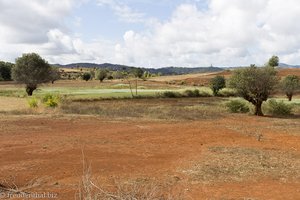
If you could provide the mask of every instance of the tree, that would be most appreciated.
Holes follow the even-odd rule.
[[[142,78],[144,73],[144,71],[140,68],[135,68],[132,72],[133,75],[137,78]]]
[[[95,70],[90,70],[89,72],[91,76],[90,80],[91,78],[91,80],[96,78]]]
[[[61,73],[60,75],[59,68],[57,67],[52,67],[50,75],[51,79],[51,83],[54,84],[55,81],[60,79],[61,77]]]
[[[12,80],[11,75],[12,72],[11,72],[14,65],[11,63],[0,61],[0,77],[3,79],[1,80],[8,81]]]
[[[107,70],[103,69],[101,69],[97,71],[96,75],[96,79],[100,80],[100,82],[104,82],[103,81],[107,76]]]
[[[16,59],[16,63],[12,70],[12,78],[19,83],[21,83],[26,85],[26,91],[29,96],[32,96],[33,91],[37,88],[38,84],[46,83],[51,81],[51,71],[52,69],[48,62],[46,61],[37,54],[35,53],[27,53],[29,54],[24,54],[20,57]]]
[[[86,72],[82,75],[82,79],[86,81],[90,80],[91,78],[91,74],[87,72]]]
[[[214,96],[217,96],[219,91],[220,90],[226,87],[226,82],[224,76],[217,76],[213,78],[213,80],[212,78],[210,82],[211,88],[213,92]]]
[[[123,79],[126,75],[120,71],[113,71],[112,73],[112,77],[115,79]]]
[[[268,62],[268,66],[275,67],[277,67],[279,64],[279,57],[274,55],[274,56],[271,57]]]
[[[268,67],[268,66],[260,68],[252,65],[252,66],[247,68],[235,70],[233,75],[230,80],[229,86],[237,90],[237,94],[254,105],[255,107],[255,115],[263,116],[262,108],[262,103],[267,100],[271,92],[273,91],[274,87],[277,83],[276,70],[272,67]]]
[[[288,75],[281,81],[281,85],[280,83],[282,89],[285,93],[289,101],[291,101],[293,96],[296,91],[300,89],[300,80],[298,76],[294,75]]]
[[[132,73],[136,79],[136,86],[135,84],[136,88],[135,87],[136,91],[136,96],[138,93],[138,89],[137,91],[138,87],[138,78],[142,78],[144,73],[144,71],[140,68],[135,68]]]
[[[114,78],[110,73],[107,77],[108,80],[113,80]]]

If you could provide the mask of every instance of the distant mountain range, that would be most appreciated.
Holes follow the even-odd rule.
[[[192,73],[197,73],[216,72],[225,70],[223,68],[215,67],[197,67],[193,68],[181,67],[165,67],[163,68],[156,68],[158,69],[152,68],[141,68],[142,70],[147,71],[151,73],[160,73],[163,75],[176,75]],[[73,69],[80,68],[90,68],[107,69],[115,71],[129,71],[137,67],[122,65],[107,63],[100,64],[90,63],[73,63],[71,64],[63,65],[57,64],[55,65],[64,68],[75,68]]]
[[[202,73],[215,72],[222,71],[228,69],[233,69],[233,67],[228,67],[224,68],[220,67],[209,67],[174,67],[154,68],[140,68],[151,73],[155,73],[157,74],[159,73],[163,75],[177,75],[195,73]],[[56,64],[56,66],[63,68],[75,68],[73,69],[80,68],[91,68],[106,69],[114,71],[128,71],[132,70],[137,67],[123,65],[107,63],[100,64],[92,63],[74,63],[65,65]],[[300,65],[290,65],[283,63],[279,63],[280,68],[300,68]]]
[[[291,65],[283,63],[279,63],[280,68],[300,68],[300,65]]]

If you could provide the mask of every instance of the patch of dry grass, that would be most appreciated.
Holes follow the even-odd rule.
[[[108,187],[106,186],[96,184],[92,181],[92,177],[85,177],[83,180],[80,191],[76,196],[78,200],[136,200],[181,200],[186,199],[183,193],[179,191],[173,191],[171,186],[158,183],[154,181],[149,180],[145,181],[134,180],[121,183],[116,183],[108,189],[105,189]]]
[[[4,112],[8,111],[19,110],[23,110],[27,108],[28,108],[27,100],[25,98],[7,97],[1,97],[0,100],[0,111]]]
[[[149,100],[145,99],[133,100],[112,100],[108,101],[88,102],[69,102],[65,103],[61,106],[61,110],[63,113],[70,114],[97,115],[105,117],[116,118],[143,118],[148,119],[171,120],[187,120],[210,119],[214,119],[221,118],[225,111],[218,100],[194,98],[184,99],[153,99]]]
[[[198,162],[190,169],[184,171],[189,176],[192,181],[205,183],[209,184],[215,182],[230,182],[237,181],[254,180],[264,178],[270,178],[282,181],[292,180],[299,181],[300,177],[300,155],[297,155],[290,152],[284,152],[277,150],[263,150],[251,148],[237,147],[211,147],[204,155],[202,160]]]
[[[91,167],[83,158],[83,173],[80,182],[78,191],[75,195],[75,199],[82,200],[181,200],[186,199],[182,189],[176,188],[176,186],[167,182],[163,183],[153,180],[149,178],[140,178],[133,180],[129,180],[125,182],[115,181],[114,184],[109,186],[104,184],[99,183],[92,175]]]
[[[11,177],[11,180],[1,180],[0,183],[0,194],[1,192],[0,198],[1,200],[1,197],[5,199],[9,199],[13,197],[19,197],[17,196],[21,197],[19,198],[31,196],[29,195],[33,193],[36,193],[32,191],[36,189],[47,182],[47,178],[37,178],[33,179],[23,186],[20,186],[15,183],[14,177]]]

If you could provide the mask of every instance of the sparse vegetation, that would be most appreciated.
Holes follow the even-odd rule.
[[[245,101],[241,100],[233,100],[229,101],[225,104],[228,110],[233,113],[248,113],[250,111],[249,107]]]
[[[188,97],[200,97],[200,91],[197,89],[193,90],[186,90],[184,91],[184,95]]]
[[[91,78],[92,77],[90,73],[89,72],[85,72],[82,76],[82,79],[86,81],[89,81]]]
[[[96,75],[96,79],[100,81],[101,82],[103,82],[104,79],[107,78],[108,75],[107,70],[103,69],[99,69],[101,70],[97,70]]]
[[[267,64],[268,66],[273,67],[277,67],[279,64],[279,58],[280,57],[273,55],[269,60]]]
[[[12,80],[11,73],[13,72],[11,72],[14,65],[14,64],[6,62],[0,61],[0,81],[8,81]]]
[[[54,108],[58,106],[60,99],[61,98],[57,95],[49,94],[47,94],[43,96],[41,100],[43,104],[47,107],[49,107]]]
[[[299,90],[300,90],[300,78],[298,76],[294,75],[287,75],[281,82],[281,87],[282,89],[285,93],[289,101],[291,101],[294,94],[296,92]]]
[[[28,104],[30,108],[37,108],[38,106],[38,100],[35,98],[31,98],[28,100]]]
[[[212,91],[213,91],[214,96],[217,96],[219,91],[220,90],[226,87],[226,82],[224,76],[217,76],[213,78],[210,83]]]
[[[50,82],[52,78],[51,76],[52,72],[52,69],[50,65],[36,53],[30,53],[28,54],[23,54],[22,57],[17,58],[16,61],[15,67],[13,67],[12,74],[13,79],[19,83],[25,84],[26,86],[26,91],[28,95],[28,96],[32,96],[33,91],[37,89],[38,85],[38,84]]]
[[[238,147],[211,147],[208,152],[206,152],[204,157],[205,159],[198,162],[190,169],[183,171],[188,174],[193,181],[210,184],[210,183],[223,182],[241,182],[245,180],[255,180],[257,177],[262,178],[267,177],[278,180],[286,179],[287,178],[296,180],[300,178],[300,160],[298,156],[289,152],[284,152],[276,150],[261,150],[252,148]]]
[[[92,175],[91,166],[86,164],[86,162],[83,162],[83,174],[80,183],[78,191],[75,196],[76,199],[81,200],[143,200],[181,200],[185,199],[184,194],[181,190],[171,188],[176,186],[165,183],[159,183],[156,181],[149,178],[143,178],[134,180],[130,180],[125,182],[115,181],[114,185],[109,187],[113,189],[107,189],[108,187],[95,181]]]
[[[169,120],[184,120],[207,119],[214,119],[222,117],[225,110],[222,106],[219,100],[213,100],[207,101],[207,99],[201,98],[192,99],[188,98],[184,98],[182,99],[151,99],[147,100],[143,99],[113,100],[91,101],[71,102],[62,103],[61,108],[62,112],[68,114],[95,115],[106,117],[110,117],[115,119],[120,118],[143,118]],[[212,105],[215,109],[210,109]]]
[[[58,67],[52,67],[52,68],[51,72],[50,77],[52,84],[55,84],[53,83],[61,78],[61,75]]]
[[[237,95],[237,94],[236,90],[229,88],[224,88],[218,92],[218,96],[223,97],[236,97]]]
[[[32,174],[48,174],[49,169],[57,169],[56,163],[60,163],[67,175],[62,174],[62,179],[81,180],[78,188],[76,183],[73,191],[60,180],[50,180],[42,188],[54,187],[60,194],[59,198],[72,199],[76,193],[76,199],[169,199],[178,198],[177,192],[186,191],[187,197],[177,199],[197,198],[203,194],[210,198],[211,191],[219,190],[219,185],[245,185],[242,192],[246,194],[253,191],[249,185],[254,182],[265,186],[265,179],[272,189],[275,184],[292,184],[291,189],[296,189],[299,177],[298,141],[299,129],[299,111],[294,111],[295,116],[282,118],[271,117],[259,118],[247,115],[234,115],[227,112],[226,101],[235,112],[248,112],[250,103],[245,100],[224,98],[237,94],[236,89],[224,88],[218,92],[218,97],[213,97],[212,90],[208,87],[190,86],[191,81],[186,81],[187,85],[166,85],[165,80],[158,82],[151,80],[143,81],[139,80],[138,94],[132,99],[127,80],[105,81],[99,85],[99,81],[57,81],[55,85],[50,84],[40,87],[34,94],[34,98],[41,99],[38,109],[28,109],[27,98],[18,98],[22,91],[11,83],[0,85],[0,95],[5,97],[0,97],[0,106],[15,99],[17,105],[26,105],[16,110],[14,104],[7,110],[0,110],[2,116],[1,137],[6,140],[0,144],[11,148],[11,153],[6,156],[7,161],[19,158],[19,145],[13,146],[16,142],[26,145],[26,152],[31,152],[19,163],[15,162],[14,167],[33,167]],[[81,171],[80,164],[75,162],[83,145],[96,168],[94,177],[86,171],[81,178],[81,172],[74,173],[74,168]],[[59,101],[57,109],[44,109],[46,101],[51,106],[55,97],[66,95],[66,100]],[[15,170],[8,170],[10,166],[4,163],[0,166],[4,172],[15,173]],[[294,104],[299,108],[299,98],[296,94],[292,103],[284,101],[288,104]],[[265,109],[267,103],[263,103],[263,112],[269,114]],[[282,98],[281,92],[275,99]],[[133,90],[135,80],[132,76]],[[174,190],[170,191],[176,183]],[[2,177],[7,178],[6,173]],[[209,193],[204,192],[208,188]]]
[[[277,101],[273,99],[269,99],[271,100],[268,100],[266,105],[265,107],[266,113],[271,114],[269,115],[280,116],[287,116],[292,114],[293,106],[294,105],[284,103],[284,101]]]
[[[260,67],[252,66],[247,68],[235,70],[229,84],[232,88],[236,89],[238,95],[242,97],[251,103],[255,106],[255,115],[263,116],[262,107],[262,103],[268,99],[275,86],[277,83],[276,71],[271,67],[268,66],[259,68]]]
[[[161,97],[168,98],[177,98],[182,97],[182,94],[180,92],[170,91],[166,91],[161,93]]]

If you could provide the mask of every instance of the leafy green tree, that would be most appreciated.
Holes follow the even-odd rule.
[[[110,73],[107,77],[108,80],[113,80],[114,78]]]
[[[91,76],[91,78],[89,79],[93,80],[91,79],[96,79],[96,74],[94,69],[90,70],[89,72]]]
[[[107,78],[108,72],[107,74],[107,70],[103,69],[101,69],[97,71],[96,75],[96,79],[99,80],[101,81],[99,82],[103,82],[104,79]]]
[[[144,71],[140,68],[135,68],[132,72],[133,75],[137,78],[142,78],[144,73]]]
[[[91,78],[91,74],[87,72],[86,72],[82,75],[82,79],[86,81],[90,80]]]
[[[11,63],[0,61],[0,77],[3,79],[1,80],[8,81],[12,80],[11,73],[13,72],[11,72],[14,65]]]
[[[115,79],[123,79],[126,75],[120,71],[113,71],[112,73],[112,77]]]
[[[50,77],[51,75],[51,81],[53,85],[55,81],[60,79],[61,78],[61,74],[58,67],[54,67],[54,65],[51,70]]]
[[[143,76],[144,78],[148,78],[149,74],[149,72],[148,71],[144,71]]]
[[[270,94],[273,90],[278,81],[274,67],[262,67],[260,68],[253,65],[251,67],[235,70],[234,73],[229,82],[229,86],[236,89],[238,95],[242,97],[251,103],[255,106],[255,115],[263,116],[262,108],[262,103],[267,100]]]
[[[280,83],[282,89],[285,93],[289,101],[291,101],[293,96],[296,91],[300,89],[300,80],[298,76],[294,75],[288,75],[281,81],[281,85]]]
[[[24,54],[20,57],[16,59],[16,63],[12,70],[12,78],[19,83],[25,84],[26,86],[26,91],[29,96],[32,96],[33,91],[37,88],[38,84],[46,83],[51,81],[51,73],[52,69],[48,62],[46,61],[37,54],[35,53],[27,53],[29,54]]]
[[[279,57],[274,55],[274,56],[271,57],[268,62],[268,66],[275,67],[277,67],[279,64]]]
[[[135,86],[137,87],[135,87],[136,91],[136,96],[138,93],[138,78],[142,78],[144,73],[144,71],[140,68],[136,68],[133,70],[133,74],[136,79],[135,82],[136,82]]]
[[[226,81],[224,77],[225,76],[218,76],[214,77],[212,80],[211,78],[210,85],[210,86],[213,92],[214,96],[217,96],[219,91],[220,90],[226,87]]]

